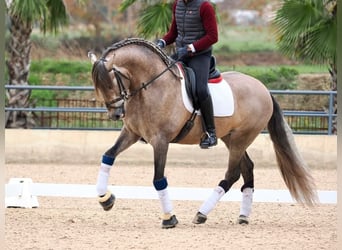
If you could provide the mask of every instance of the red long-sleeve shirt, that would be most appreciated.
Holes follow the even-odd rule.
[[[193,43],[194,47],[197,52],[204,50],[208,48],[218,41],[218,32],[215,11],[211,3],[206,1],[201,4],[200,9],[200,14],[205,32],[205,35],[201,38]],[[175,16],[175,11],[178,0],[176,0],[173,5],[173,13],[172,22],[169,30],[167,34],[163,38],[167,45],[174,43],[178,35],[177,26]]]

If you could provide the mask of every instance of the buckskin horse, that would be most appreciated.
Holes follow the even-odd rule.
[[[99,60],[94,53],[89,52],[88,55],[92,62],[92,78],[97,95],[102,97],[108,111],[109,118],[114,120],[123,119],[123,125],[121,132],[114,145],[103,154],[96,185],[99,201],[105,211],[109,211],[113,206],[115,197],[108,188],[108,179],[111,168],[119,154],[135,143],[141,140],[151,145],[153,149],[154,159],[154,169],[153,184],[158,194],[162,210],[162,228],[171,228],[177,226],[178,220],[174,214],[171,200],[168,191],[168,183],[164,173],[169,143],[192,144],[198,144],[204,132],[201,120],[200,112],[195,112],[188,108],[185,100],[191,93],[186,94],[185,80],[186,76],[184,68],[176,62],[152,42],[137,38],[129,38],[116,43],[106,49]],[[313,179],[295,144],[292,131],[284,118],[281,108],[265,86],[258,80],[245,74],[237,72],[225,72],[220,74],[219,83],[222,87],[218,94],[212,94],[215,109],[223,109],[219,115],[214,114],[217,135],[229,150],[228,167],[223,178],[213,190],[211,195],[205,200],[196,213],[192,223],[199,224],[205,223],[209,214],[221,198],[242,175],[244,183],[241,189],[242,197],[238,224],[248,224],[251,211],[254,188],[253,163],[246,151],[248,147],[266,127],[272,140],[279,169],[292,197],[299,203],[311,206],[317,202],[317,196]],[[228,93],[219,104],[215,104],[215,100],[221,98]],[[233,110],[225,112],[228,106]],[[190,104],[195,102],[190,97]]]

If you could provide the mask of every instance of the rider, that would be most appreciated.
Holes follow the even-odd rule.
[[[168,32],[163,38],[158,40],[157,44],[162,48],[176,41],[176,60],[180,60],[189,67],[193,69],[196,77],[197,94],[199,101],[199,105],[203,120],[206,132],[205,136],[201,139],[200,148],[208,148],[217,145],[217,140],[213,114],[213,108],[211,96],[208,87],[208,79],[211,56],[212,56],[212,45],[218,41],[218,31],[215,13],[214,9],[210,2],[205,0],[175,0],[173,7],[173,14],[171,26]]]

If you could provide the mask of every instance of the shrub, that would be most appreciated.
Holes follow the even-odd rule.
[[[281,90],[291,89],[295,89],[297,85],[296,81],[296,76],[299,74],[297,70],[290,68],[285,67],[281,67],[279,68],[247,68],[243,70],[240,71],[244,73],[248,74],[256,78],[265,84],[268,89]]]

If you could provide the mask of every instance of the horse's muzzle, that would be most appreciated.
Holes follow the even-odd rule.
[[[125,117],[124,109],[121,107],[119,108],[118,108],[111,110],[108,111],[108,115],[109,119],[113,120],[114,121],[120,120],[121,119]]]

